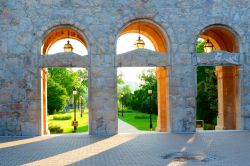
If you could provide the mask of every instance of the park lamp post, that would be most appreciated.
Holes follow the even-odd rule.
[[[150,98],[149,110],[151,111],[149,111],[150,115],[150,130],[152,130],[152,107],[151,102],[152,90],[150,86],[148,90],[148,95]]]
[[[73,91],[74,101],[74,121],[72,121],[72,124],[74,127],[73,133],[75,133],[77,129],[78,123],[76,120],[76,99],[77,91],[75,87],[73,87]]]
[[[123,95],[122,93],[121,98],[122,110],[122,118],[124,114],[123,109]]]
[[[82,106],[83,102],[83,98],[84,97],[80,96],[80,100],[81,104],[80,103],[81,111],[81,116],[82,118],[82,113],[83,111]]]

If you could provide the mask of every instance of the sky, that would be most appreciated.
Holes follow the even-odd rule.
[[[137,89],[139,84],[142,82],[137,77],[139,73],[140,73],[144,70],[150,69],[150,66],[149,68],[145,67],[121,67],[123,68],[118,68],[118,72],[116,73],[122,73],[124,82],[130,85],[133,90]],[[60,52],[64,52],[63,46],[69,40],[73,47],[73,52],[83,56],[88,54],[86,48],[82,43],[77,40],[73,39],[63,39],[54,43],[50,48],[48,52],[48,54],[54,54]],[[124,35],[123,35],[118,38],[117,45],[117,51],[116,49],[117,54],[119,54],[134,50],[135,49],[134,45],[135,41],[139,38],[137,33],[128,33]],[[155,49],[151,41],[143,35],[140,35],[142,40],[144,40],[145,44],[145,48],[154,51]]]
[[[150,69],[150,66],[149,68],[143,67],[124,67],[122,68],[118,68],[118,73],[122,73],[123,75],[123,80],[131,86],[132,86],[132,89],[136,89],[141,82],[138,78],[138,74],[142,72],[143,70]],[[119,54],[134,50],[135,49],[134,44],[135,42],[138,38],[138,34],[136,33],[128,33],[118,38],[117,45],[117,54]],[[142,40],[144,40],[145,44],[145,48],[154,51],[155,49],[152,43],[149,39],[142,35],[140,35]]]

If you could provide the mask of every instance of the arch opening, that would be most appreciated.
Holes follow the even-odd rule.
[[[49,128],[49,123],[51,123],[51,126],[63,126],[65,132],[70,132],[71,128],[73,129],[71,122],[74,118],[74,114],[71,109],[74,109],[74,98],[76,99],[76,104],[78,127],[77,132],[88,131],[88,119],[86,122],[86,117],[88,114],[87,108],[88,96],[88,84],[87,86],[88,73],[86,69],[82,68],[67,68],[70,66],[68,66],[57,68],[49,67],[51,68],[43,67],[41,70],[41,114],[42,114],[41,118],[42,134],[46,135],[50,133]],[[48,32],[43,41],[41,48],[41,52],[42,56],[55,53],[64,52],[63,48],[65,43],[69,40],[73,47],[73,52],[79,55],[88,55],[88,50],[87,43],[83,35],[73,27],[69,26],[58,26],[53,28]],[[49,117],[48,113],[49,101],[49,86],[59,85],[62,88],[66,90],[63,98],[66,99],[66,104],[62,111],[68,115],[66,116],[71,116],[71,120],[62,121],[63,123],[55,121],[51,121],[53,120],[52,116]],[[58,74],[59,73],[64,73],[72,75],[72,80],[71,80],[78,91],[77,95],[74,97],[71,92],[73,87],[71,88],[61,84],[64,78],[59,78],[55,75],[52,80],[52,73],[57,73],[55,70],[58,70]],[[69,75],[69,79],[71,79]],[[50,95],[54,93],[50,93]]]
[[[210,66],[206,67],[198,67],[197,74],[198,78],[200,77],[198,71],[211,70],[211,68],[214,70],[212,74],[217,80],[217,98],[218,102],[217,111],[218,109],[217,123],[215,129],[220,130],[237,129],[241,128],[239,93],[239,66]],[[215,50],[221,50],[233,53],[239,52],[240,48],[239,49],[238,36],[234,31],[228,27],[223,25],[212,25],[205,28],[200,34],[199,38],[202,38],[204,41],[209,40],[213,45]],[[197,110],[199,110],[200,104],[197,105]],[[198,83],[198,95],[199,93],[199,81]]]
[[[116,51],[118,55],[120,52],[120,48],[118,47],[125,47],[119,44],[119,39],[125,36],[130,34],[134,34],[143,36],[142,39],[144,40],[148,39],[149,41],[145,43],[145,48],[149,49],[151,49],[147,47],[147,43],[151,43],[153,47],[152,46],[151,50],[162,53],[167,54],[169,51],[169,47],[167,35],[164,32],[157,24],[149,20],[145,20],[144,19],[140,20],[134,20],[130,22],[126,25],[122,29],[118,36],[117,43]],[[155,107],[157,113],[158,111],[157,124],[157,128],[155,125],[157,131],[169,131],[170,125],[169,101],[169,96],[168,73],[168,68],[166,67],[155,67],[154,73],[155,72],[156,85],[157,89],[152,93],[155,93],[157,100],[156,109]],[[134,65],[134,66],[127,70],[129,71],[133,71],[133,72],[137,71],[139,66]],[[131,41],[132,40],[127,41],[127,44],[133,45],[137,38],[137,36]],[[118,97],[121,101],[121,94],[118,94]],[[125,69],[123,68],[118,68],[118,73],[120,69]]]

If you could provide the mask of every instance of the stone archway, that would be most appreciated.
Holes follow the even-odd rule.
[[[163,29],[154,22],[149,20],[144,19],[140,19],[138,20],[134,20],[130,22],[126,25],[124,27],[120,32],[119,36],[126,35],[124,34],[131,33],[139,33],[139,27],[140,29],[140,33],[148,38],[153,44],[157,53],[166,54],[162,56],[166,56],[170,52],[169,47],[168,38],[166,34],[164,33]],[[156,65],[152,65],[156,67],[157,87],[158,87],[157,91],[158,97],[158,113],[157,126],[156,130],[159,131],[165,132],[170,130],[170,117],[169,96],[169,84],[168,67],[159,65],[159,67],[156,63]],[[129,67],[139,67],[134,64],[133,65]],[[147,67],[147,65],[146,65],[142,67]],[[148,65],[150,66],[150,61]]]
[[[216,72],[218,87],[218,113],[217,124],[216,129],[220,130],[233,129],[240,129],[241,127],[240,111],[239,90],[239,66],[218,66],[214,65],[216,66],[215,72]],[[239,51],[238,35],[230,28],[226,26],[222,25],[212,25],[207,27],[201,32],[200,37],[201,38],[210,40],[214,46],[216,50],[222,50],[231,53],[238,53]]]
[[[52,62],[42,64],[41,75],[41,104],[42,116],[41,114],[42,121],[41,119],[42,125],[41,123],[42,129],[42,134],[45,135],[49,134],[48,128],[47,115],[47,82],[48,72],[47,67],[87,67],[88,65],[87,63],[85,66],[81,63],[77,63],[80,61],[84,61],[82,60],[84,59],[79,57],[81,56],[73,53],[58,53],[58,55],[53,55],[51,56],[55,56],[50,59],[49,56],[47,57],[48,51],[53,44],[58,41],[62,39],[74,39],[79,41],[88,49],[87,44],[85,39],[83,35],[79,33],[77,29],[71,26],[67,25],[64,25],[60,26],[56,26],[54,27],[49,31],[45,35],[45,37],[43,41],[43,45],[41,47],[42,58],[47,58],[47,61],[53,60],[52,61]],[[60,58],[60,56],[68,56],[68,62],[59,62],[61,61],[57,58]],[[63,59],[67,61],[67,57]],[[54,62],[57,61],[56,63]]]

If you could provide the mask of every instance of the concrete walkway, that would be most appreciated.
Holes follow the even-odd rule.
[[[141,133],[141,131],[137,129],[133,126],[119,119],[118,120],[118,132],[121,133]]]
[[[62,165],[73,165],[96,166],[167,166],[188,165],[192,166],[209,165],[216,165],[234,166],[239,165],[246,166],[250,165],[250,132],[242,131],[226,131],[219,132],[198,132],[194,134],[182,134],[160,133],[126,134],[120,134],[109,137],[92,136],[85,134],[68,134],[52,136],[47,136],[31,138],[8,138],[0,137],[0,166],[29,165],[53,166]]]

